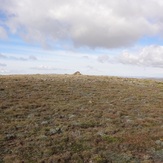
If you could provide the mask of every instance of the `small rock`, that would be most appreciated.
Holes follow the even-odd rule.
[[[6,136],[6,140],[12,140],[16,138],[16,135],[14,134],[7,134]]]
[[[34,114],[30,114],[29,113],[28,118],[33,118],[34,116]]]
[[[69,119],[74,118],[76,116],[72,114],[72,115],[69,116]]]
[[[132,123],[134,121],[130,119],[127,119],[126,122],[128,123]]]
[[[88,103],[91,104],[92,104],[92,101],[90,99]]]
[[[159,145],[162,143],[160,140],[156,140],[155,142],[158,146]]]
[[[61,128],[56,128],[54,129],[50,129],[49,133],[50,131],[50,135],[59,134],[62,132]]]
[[[144,155],[143,158],[145,160],[150,160],[151,158],[151,156],[149,155]]]
[[[44,125],[48,124],[48,121],[42,121],[41,124]]]
[[[50,131],[50,135],[53,135],[57,133],[56,129],[50,129],[49,133]]]
[[[61,133],[62,132],[61,128],[56,128],[57,133]]]

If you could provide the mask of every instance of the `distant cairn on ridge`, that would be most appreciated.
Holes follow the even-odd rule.
[[[72,75],[83,75],[78,71],[77,71]]]

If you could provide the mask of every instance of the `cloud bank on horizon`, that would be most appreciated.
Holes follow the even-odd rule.
[[[94,50],[99,49],[106,49],[108,50],[124,48],[129,48],[135,46],[139,41],[145,37],[150,38],[158,38],[163,40],[163,0],[139,0],[135,1],[131,0],[81,0],[76,1],[70,0],[33,0],[0,0],[0,39],[5,39],[11,35],[17,35],[25,41],[29,43],[37,43],[44,47],[48,47],[57,44],[61,45],[63,48],[68,46],[76,49],[85,48]],[[154,67],[163,68],[163,46],[156,42],[155,45],[142,45],[136,52],[127,50],[121,53],[113,59],[116,62],[123,64],[130,64],[140,66]],[[102,63],[111,61],[109,54],[107,55],[102,55],[97,58],[98,62]]]

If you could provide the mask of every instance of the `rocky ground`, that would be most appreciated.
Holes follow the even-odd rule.
[[[47,162],[52,163],[115,163],[163,163],[163,82],[159,81],[140,79],[134,79],[100,76],[85,76],[81,75],[32,75],[0,76],[0,163],[23,163],[32,163],[38,162],[43,163]]]

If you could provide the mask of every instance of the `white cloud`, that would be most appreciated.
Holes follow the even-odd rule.
[[[6,39],[7,38],[7,34],[6,30],[2,27],[0,25],[0,39]]]
[[[0,73],[5,74],[9,73],[9,71],[5,69],[1,68],[0,69]]]
[[[148,46],[143,48],[137,53],[127,52],[127,51],[122,53],[121,55],[117,57],[118,62],[125,64],[137,65],[141,66],[158,67],[163,68],[163,46]]]
[[[7,65],[3,63],[0,63],[0,67],[6,67]]]
[[[29,56],[29,60],[34,60],[34,61],[38,59],[34,56]]]
[[[88,69],[91,70],[96,69],[92,66],[89,65],[85,67]]]
[[[2,59],[7,58],[6,56],[0,53],[0,58],[4,58]]]
[[[38,42],[45,47],[53,42],[58,41],[64,43],[65,40],[71,40],[76,47],[80,47],[85,46],[92,48],[113,48],[129,46],[133,44],[142,37],[146,35],[152,36],[156,34],[162,35],[163,31],[163,4],[162,0],[139,0],[135,1],[131,0],[79,0],[76,1],[72,0],[33,0],[4,0],[0,0],[0,10],[3,10],[6,14],[8,16],[5,25],[10,28],[11,33],[19,33],[26,41],[33,42]]]
[[[40,65],[40,66],[33,67],[30,69],[39,70],[46,70],[44,71],[51,70],[65,70],[67,69],[56,68],[44,65]]]
[[[22,57],[20,57],[11,56],[7,59],[13,60],[26,61],[29,59]]]
[[[11,56],[6,56],[2,54],[0,54],[0,58],[9,60],[13,60],[24,61],[34,61],[38,60],[37,57],[33,56],[33,55],[26,57],[20,57],[9,55]]]
[[[99,61],[97,62],[105,63],[103,62],[108,62],[110,58],[109,57],[108,55],[100,55],[101,56],[98,56],[97,60]]]

